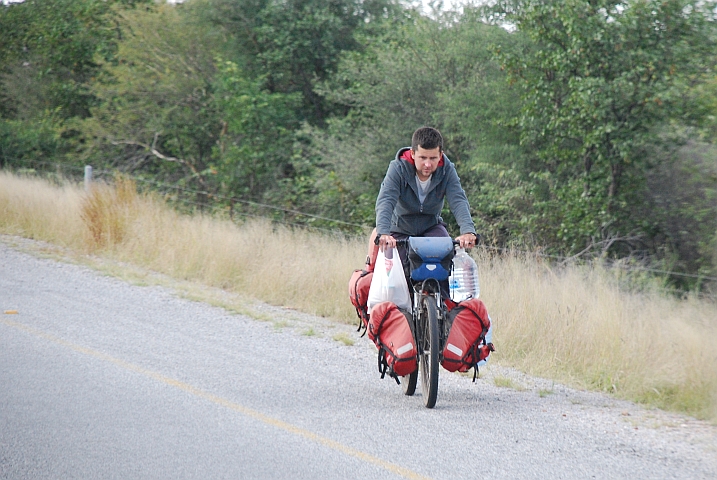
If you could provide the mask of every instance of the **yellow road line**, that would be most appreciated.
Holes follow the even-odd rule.
[[[260,412],[202,390],[191,385],[111,356],[96,350],[91,349],[72,343],[40,330],[12,321],[0,317],[0,322],[76,351],[109,362],[126,369],[154,379],[160,382],[240,413],[255,419],[261,422],[300,436],[366,462],[380,467],[402,477],[414,480],[425,479],[429,478],[408,469],[383,460],[371,455],[278,419],[271,417]]]

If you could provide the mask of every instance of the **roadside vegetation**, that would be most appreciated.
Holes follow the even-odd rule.
[[[601,391],[623,398],[717,422],[717,306],[713,300],[687,294],[680,297],[665,292],[659,282],[615,268],[606,269],[599,265],[559,265],[535,254],[481,249],[473,252],[481,272],[481,293],[495,324],[495,362],[582,388]],[[348,299],[347,284],[352,269],[360,267],[366,255],[366,237],[320,234],[255,220],[239,224],[217,216],[180,214],[155,195],[139,195],[133,182],[118,176],[113,186],[96,184],[89,193],[68,182],[53,182],[0,171],[0,232],[51,242],[81,255],[93,255],[156,271],[175,278],[245,294],[273,304],[290,307],[350,324],[357,319]],[[351,345],[353,340],[342,337],[336,340]]]
[[[345,293],[348,274],[364,260],[367,233],[374,224],[374,201],[389,162],[418,126],[433,125],[444,133],[447,155],[455,164],[485,246],[473,253],[481,265],[484,297],[497,324],[495,360],[535,374],[717,421],[717,130],[717,13],[715,0],[504,0],[472,3],[454,11],[424,11],[412,0],[189,0],[171,3],[154,0],[30,0],[0,3],[0,231],[60,244],[80,255],[94,255],[346,322],[355,318]],[[87,194],[65,179],[88,164],[102,180]]]
[[[210,204],[217,210],[231,208],[238,214],[356,234],[373,225],[374,202],[388,163],[419,125],[433,125],[444,133],[448,157],[455,162],[478,229],[492,247],[526,250],[564,257],[634,263],[672,273],[660,279],[680,291],[717,292],[717,25],[714,1],[676,0],[569,0],[505,0],[475,3],[456,11],[423,12],[410,0],[190,0],[172,3],[150,0],[41,0],[0,4],[0,170],[51,172],[94,166],[95,171],[119,171],[180,201]]]

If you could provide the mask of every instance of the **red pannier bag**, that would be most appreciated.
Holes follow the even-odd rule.
[[[349,298],[356,311],[359,318],[359,323],[357,331],[367,327],[369,316],[367,307],[368,295],[378,253],[379,249],[378,245],[370,241],[368,253],[364,269],[359,270],[355,270],[350,278],[348,286]],[[375,228],[370,237],[375,238]]]
[[[363,327],[367,326],[369,317],[367,309],[367,303],[369,290],[374,271],[360,270],[355,270],[352,275],[349,282],[349,297],[352,304],[355,308],[359,319],[359,330]]]
[[[480,299],[472,298],[461,302],[451,309],[447,316],[451,326],[445,347],[442,353],[442,366],[447,370],[452,372],[456,371],[465,372],[476,366],[476,363],[487,358],[494,349],[492,343],[485,344],[485,336],[490,326],[490,320],[484,303]]]
[[[369,337],[379,349],[378,360],[378,367],[383,379],[386,373],[398,381],[397,377],[408,375],[416,371],[417,367],[417,351],[413,333],[407,316],[393,302],[383,302],[373,306],[367,328]]]

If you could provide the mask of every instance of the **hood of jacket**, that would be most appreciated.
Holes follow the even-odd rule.
[[[404,160],[411,164],[415,167],[415,161],[413,157],[412,150],[410,147],[406,147],[399,150],[396,155],[396,159]],[[438,167],[442,167],[445,163],[444,159],[447,159],[445,155],[442,152],[442,156],[438,164]]]

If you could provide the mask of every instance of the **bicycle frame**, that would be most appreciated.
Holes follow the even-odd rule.
[[[434,408],[437,399],[439,370],[443,352],[450,328],[447,321],[446,308],[442,297],[439,277],[434,277],[433,270],[440,271],[435,267],[424,270],[419,266],[422,279],[413,281],[414,270],[408,279],[411,290],[413,311],[412,316],[412,328],[417,349],[418,369],[421,373],[421,380],[424,403],[427,408]],[[404,393],[409,396],[414,393],[417,381],[418,371],[404,378]],[[405,246],[409,241],[401,241]],[[440,274],[445,276],[445,268]]]
[[[420,315],[423,312],[422,305],[423,297],[430,296],[434,298],[438,311],[438,318],[440,337],[440,350],[443,350],[448,333],[446,326],[446,308],[441,295],[439,282],[435,279],[427,279],[420,282],[413,282],[413,314],[414,328],[418,326],[418,322],[421,320]],[[418,329],[414,330],[418,336]],[[422,353],[419,346],[419,355]],[[416,338],[417,344],[420,339]]]

